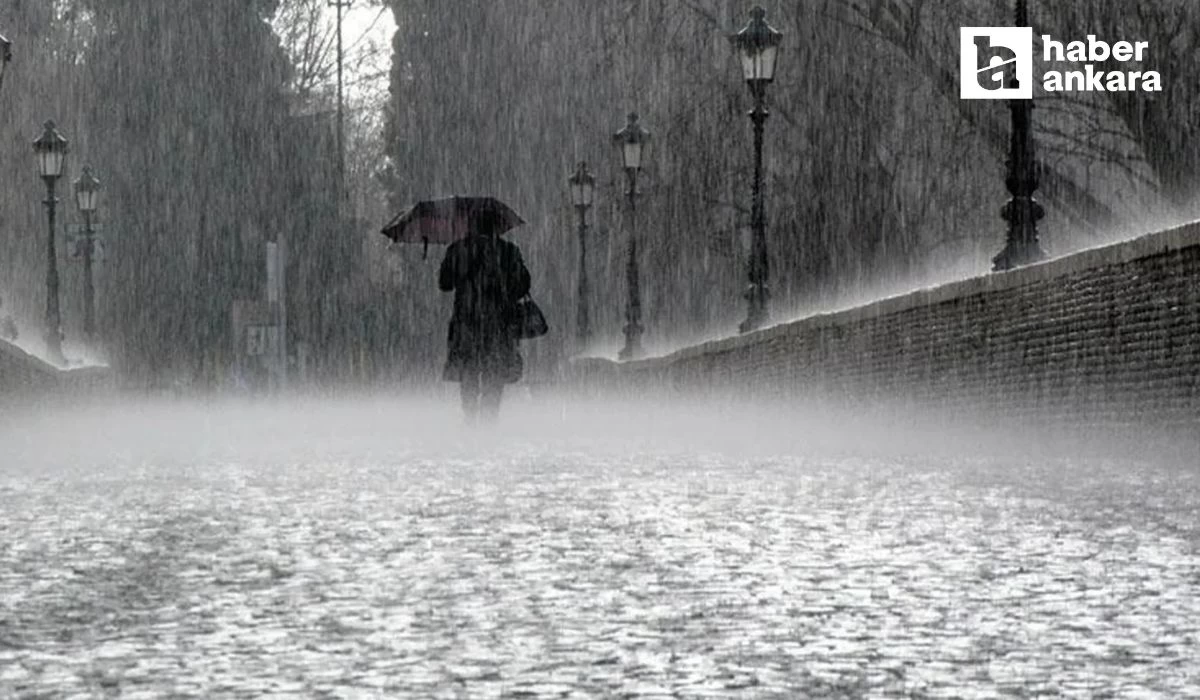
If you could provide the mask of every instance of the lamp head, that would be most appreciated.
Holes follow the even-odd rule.
[[[572,202],[576,207],[589,207],[593,204],[595,183],[594,178],[590,173],[585,162],[580,161],[574,174],[568,178]]]
[[[44,125],[44,131],[33,143],[34,150],[38,158],[39,174],[46,179],[56,179],[62,175],[65,158],[68,151],[68,141],[57,131],[55,123],[49,119]]]
[[[645,146],[650,141],[650,133],[640,126],[637,112],[630,112],[627,118],[627,124],[613,135],[613,143],[617,147],[623,167],[628,171],[635,171],[641,169]]]
[[[765,10],[759,5],[752,10],[750,20],[742,30],[729,37],[741,60],[745,80],[753,86],[769,84],[774,77],[778,49],[784,36],[767,23]]]
[[[90,166],[85,166],[80,177],[75,184],[75,191],[78,208],[82,212],[91,213],[97,209],[100,191],[100,181],[93,176]]]

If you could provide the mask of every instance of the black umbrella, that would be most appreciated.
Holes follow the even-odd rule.
[[[440,244],[449,244],[471,235],[482,233],[502,234],[524,223],[523,219],[507,205],[493,197],[455,197],[421,201],[399,214],[382,229],[382,234],[395,242],[403,243]]]

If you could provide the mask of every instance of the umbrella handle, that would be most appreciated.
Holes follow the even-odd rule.
[[[423,247],[423,254],[422,258],[423,260],[427,259],[429,243],[428,237],[422,237]]]

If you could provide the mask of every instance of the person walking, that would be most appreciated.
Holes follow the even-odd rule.
[[[506,228],[500,218],[488,217],[481,220],[469,236],[450,244],[440,266],[438,279],[439,287],[444,292],[454,292],[453,313],[449,323],[447,360],[443,376],[446,381],[459,382],[463,409],[469,423],[494,421],[498,417],[504,386],[522,379],[524,366],[518,345],[519,340],[513,317],[518,303],[530,290],[530,275],[518,247],[499,236]]]

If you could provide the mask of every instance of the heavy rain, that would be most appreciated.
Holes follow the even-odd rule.
[[[139,0],[0,0],[0,697],[659,698],[1200,697],[1200,275],[1200,7],[1186,0],[963,0]],[[1123,78],[1092,91],[1085,76],[1100,72]]]

